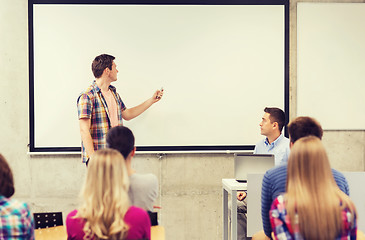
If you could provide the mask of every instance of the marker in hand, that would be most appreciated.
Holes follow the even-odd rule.
[[[160,93],[156,95],[156,99],[161,99],[162,96],[161,93]],[[160,92],[164,92],[163,91],[163,88],[162,86]]]

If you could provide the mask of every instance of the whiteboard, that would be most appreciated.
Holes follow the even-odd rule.
[[[364,92],[365,86],[365,3],[297,3],[297,107],[297,115],[310,115],[317,119],[322,125],[324,129],[341,129],[339,130],[365,129],[365,96]]]
[[[137,147],[151,149],[176,149],[226,149],[251,147],[262,138],[259,133],[259,125],[265,106],[275,106],[285,109],[285,86],[285,9],[285,5],[218,5],[104,4],[32,4],[33,21],[33,57],[30,66],[34,66],[34,78],[30,73],[30,81],[34,88],[34,96],[31,88],[31,100],[34,110],[31,114],[31,150],[35,151],[65,149],[79,149],[81,144],[78,122],[76,101],[79,94],[91,84],[94,79],[91,70],[91,62],[98,54],[107,53],[113,55],[119,71],[117,82],[113,83],[126,106],[134,107],[153,95],[154,91],[163,87],[165,91],[164,98],[134,120],[124,122],[135,134]]]

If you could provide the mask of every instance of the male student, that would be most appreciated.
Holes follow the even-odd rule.
[[[272,230],[270,224],[269,213],[271,205],[273,201],[280,193],[284,193],[286,190],[287,164],[283,164],[275,167],[271,169],[266,172],[263,178],[261,196],[261,211],[263,226],[264,231],[257,233],[253,236],[253,239],[270,239]],[[288,125],[288,129],[290,141],[290,147],[300,138],[312,135],[322,139],[323,131],[321,126],[315,119],[308,117],[297,117]],[[348,195],[349,195],[349,187],[347,181],[342,173],[332,169],[333,176],[337,184],[342,191]]]
[[[289,144],[289,139],[282,134],[282,130],[285,125],[285,113],[281,109],[274,107],[266,107],[264,110],[264,114],[262,120],[260,124],[261,134],[266,137],[255,145],[254,154],[273,154],[275,157],[275,166],[282,164],[287,162],[290,151]]]
[[[274,107],[266,107],[264,110],[264,114],[260,123],[261,136],[262,135],[266,137],[255,145],[254,154],[273,154],[275,158],[275,165],[285,164],[287,162],[290,151],[289,143],[289,139],[285,137],[282,133],[283,128],[285,125],[285,113],[281,109]],[[247,215],[246,192],[240,191],[237,194],[237,234],[238,240],[242,240],[246,238],[247,226]]]
[[[132,160],[135,154],[136,149],[135,145],[135,140],[134,136],[132,132],[129,128],[122,126],[117,126],[110,129],[106,136],[107,147],[112,148],[118,150],[122,154],[125,159],[130,182],[129,195],[130,200],[132,205],[139,207],[151,212],[153,211],[153,204],[154,204],[158,194],[158,180],[156,176],[152,174],[141,174],[137,173],[132,167]]]
[[[153,104],[159,101],[163,95],[163,90],[155,92],[152,97],[136,107],[130,108],[126,108],[115,88],[111,83],[117,81],[118,70],[114,61],[115,57],[107,54],[103,54],[96,57],[92,63],[92,71],[96,79],[85,91],[80,94],[77,101],[79,124],[82,143],[82,160],[86,165],[89,157],[94,151],[105,147],[105,137],[107,132],[111,127],[121,125],[123,124],[122,120],[130,120],[138,116],[146,110]]]

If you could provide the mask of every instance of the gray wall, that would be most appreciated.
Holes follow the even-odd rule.
[[[29,130],[28,103],[28,43],[27,20],[27,0],[0,0],[0,107],[1,111],[0,120],[1,128],[0,151],[9,161],[14,173],[16,188],[16,193],[14,197],[29,202],[34,212],[45,211],[62,211],[65,217],[67,213],[78,206],[78,193],[87,169],[81,164],[79,155],[28,155]],[[159,178],[161,191],[157,204],[161,206],[160,214],[161,224],[165,226],[167,239],[220,239],[222,235],[222,200],[221,179],[233,177],[233,156],[229,154],[167,154],[160,160],[156,154],[141,154],[134,159],[135,168],[140,172],[154,172]],[[326,131],[323,141],[328,151],[332,166],[342,171],[364,171],[365,145],[365,131]],[[296,114],[296,1],[291,1],[290,14],[290,119],[294,118]],[[262,117],[257,116],[257,125]],[[341,1],[345,2],[364,2],[362,1]],[[259,135],[258,124],[256,129]]]

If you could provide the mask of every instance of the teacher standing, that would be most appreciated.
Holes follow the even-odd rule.
[[[117,92],[115,87],[110,84],[116,81],[118,72],[117,67],[114,61],[115,57],[107,54],[103,54],[96,57],[92,63],[92,71],[95,77],[95,79],[92,84],[84,91],[79,95],[77,102],[80,131],[82,143],[82,161],[87,164],[89,158],[93,152],[106,147],[106,142],[105,137],[109,129],[114,126],[123,125],[123,119],[128,121],[138,116],[148,109],[151,106],[162,98],[163,94],[163,90],[157,90],[152,97],[148,99],[139,105],[132,108],[127,108],[124,104],[120,96]]]

